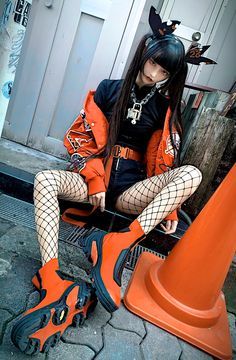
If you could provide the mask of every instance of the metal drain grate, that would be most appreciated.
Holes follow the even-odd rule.
[[[3,193],[0,197],[0,217],[7,220],[14,222],[16,224],[23,225],[30,228],[35,228],[34,215],[34,209],[33,205],[18,199],[9,196],[4,194]]]
[[[4,194],[0,195],[0,217],[3,219],[8,220],[18,225],[22,225],[35,230],[34,209],[34,205],[29,203],[12,197]],[[76,227],[62,221],[60,221],[59,239],[63,241],[69,237]]]
[[[142,246],[143,245],[137,245],[134,249],[129,256],[129,257],[126,264],[126,268],[133,270],[134,269],[136,264],[139,257],[143,252],[147,252],[155,255],[165,260],[166,256],[155,251]]]
[[[88,229],[88,228],[79,227],[75,227],[75,228],[68,237],[66,237],[63,241],[71,245],[78,247],[80,247],[79,242],[80,237],[86,235],[87,232],[92,230],[96,230],[98,228],[92,227]]]
[[[0,217],[3,219],[8,220],[16,224],[28,227],[35,230],[34,209],[34,205],[29,203],[12,197],[1,193],[0,198]],[[91,229],[97,230],[93,227],[88,229],[86,228],[82,228],[60,221],[59,240],[76,247],[79,247],[79,238],[83,235],[84,237],[89,230],[90,233]],[[165,256],[159,253],[149,249],[140,245],[137,245],[132,252],[129,257],[126,266],[128,269],[133,270],[140,255],[145,251],[156,255],[165,260]]]
[[[129,256],[126,264],[126,268],[132,270],[134,269],[138,259],[140,255],[144,252],[148,252],[153,254],[165,260],[166,256],[155,251],[147,248],[141,245],[137,245],[134,249]],[[76,227],[73,232],[65,239],[63,241],[71,245],[78,247],[80,247],[79,243],[80,241],[80,237],[82,236],[86,237],[87,232],[91,233],[91,230],[99,230],[95,227],[87,228],[82,228]]]

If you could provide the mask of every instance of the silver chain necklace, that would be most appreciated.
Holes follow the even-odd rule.
[[[134,85],[131,91],[131,98],[133,102],[133,107],[128,109],[127,119],[131,119],[131,122],[134,126],[140,118],[142,110],[142,105],[146,104],[155,93],[157,89],[157,88],[155,85],[151,90],[148,94],[147,94],[145,98],[138,102],[135,92],[134,90],[135,88]]]

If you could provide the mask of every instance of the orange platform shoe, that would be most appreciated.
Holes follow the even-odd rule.
[[[28,355],[34,355],[40,352],[47,353],[51,347],[55,346],[68,326],[71,325],[78,326],[87,317],[88,313],[95,308],[97,301],[94,291],[90,285],[83,281],[77,282],[62,279],[58,272],[59,268],[57,259],[52,259],[41,268],[33,279],[34,285],[39,289],[41,297],[40,303],[33,308],[26,311],[21,319],[13,327],[11,335],[12,342],[24,353]]]
[[[135,245],[145,237],[143,230],[137,220],[134,220],[129,227],[119,232],[109,233],[99,230],[93,230],[80,239],[80,242],[84,252],[93,263],[92,276],[96,290],[96,294],[101,303],[108,312],[113,312],[119,308],[121,300],[121,278],[123,270],[130,252]]]

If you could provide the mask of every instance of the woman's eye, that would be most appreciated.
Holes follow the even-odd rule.
[[[152,65],[156,65],[156,63],[153,59],[149,59],[149,60]]]

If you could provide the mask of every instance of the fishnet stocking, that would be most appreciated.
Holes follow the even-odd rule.
[[[43,265],[51,259],[54,258],[58,258],[58,243],[59,221],[59,208],[58,197],[65,199],[63,200],[80,201],[87,200],[87,187],[83,179],[79,174],[66,171],[56,170],[46,170],[38,173],[35,178],[34,194],[35,214],[35,219],[42,260]]]
[[[140,214],[137,219],[142,227],[145,234],[149,233],[158,224],[170,213],[181,205],[186,199],[192,195],[199,185],[202,179],[201,172],[196,168],[190,165],[186,165],[166,172],[160,175],[149,178],[137,183],[125,191],[117,200],[116,207],[120,211],[133,214]]]

